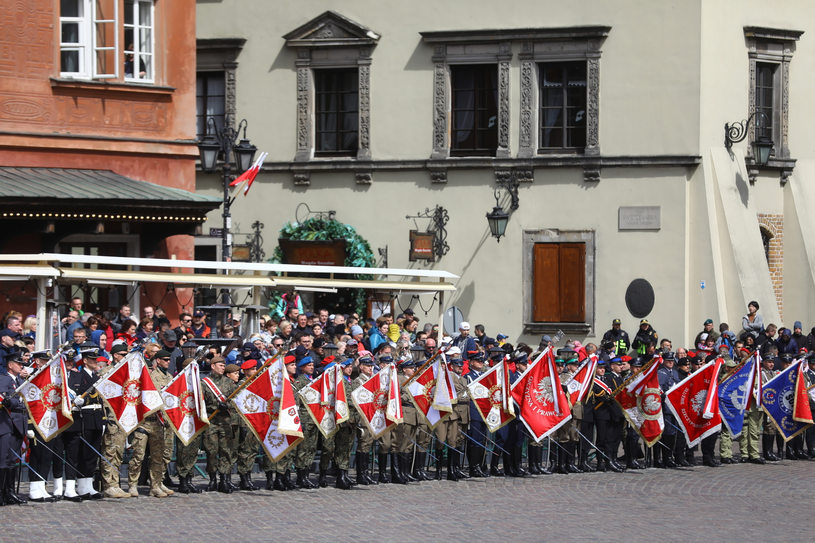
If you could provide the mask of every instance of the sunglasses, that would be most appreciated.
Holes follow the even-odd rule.
[[[159,360],[165,361],[169,361],[172,359],[168,358],[161,358]]]

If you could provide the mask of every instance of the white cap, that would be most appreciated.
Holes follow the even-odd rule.
[[[449,336],[444,336],[441,340],[441,345],[445,345],[450,343],[451,341],[452,343],[452,338]]]
[[[459,347],[454,346],[449,348],[446,352],[447,355],[453,357],[451,356],[461,355],[461,351]]]
[[[470,330],[470,325],[469,323],[465,321],[460,323],[459,328],[460,330],[464,330],[465,331]]]

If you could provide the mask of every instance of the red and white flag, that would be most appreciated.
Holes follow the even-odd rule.
[[[343,381],[342,367],[336,364],[323,372],[321,376],[299,391],[311,417],[325,437],[331,437],[339,428],[339,424],[348,420],[349,416],[348,406]]]
[[[182,443],[186,446],[196,438],[209,424],[204,398],[201,388],[198,363],[191,363],[181,372],[161,391],[166,419]]]
[[[266,454],[273,461],[278,461],[303,439],[302,427],[292,385],[285,367],[283,359],[279,358],[253,376],[252,380],[234,396],[232,400],[238,412],[261,443]]]
[[[763,387],[761,371],[761,363],[762,359],[758,350],[755,351],[753,358],[753,365],[749,376],[746,383],[746,391],[754,391],[754,394],[748,395],[748,400],[745,409],[749,409],[750,405],[754,403],[757,408],[762,408]]]
[[[795,392],[792,419],[797,422],[813,423],[813,416],[809,401],[810,399],[807,389],[806,381],[804,373],[807,367],[807,360],[800,360],[795,387]]]
[[[453,396],[455,392],[449,372],[445,365],[438,358],[430,364],[415,378],[407,386],[417,410],[432,429],[436,428],[441,421],[452,412]]]
[[[244,196],[246,196],[260,170],[261,167],[268,153],[263,152],[249,169],[231,182],[229,186],[233,187],[243,183],[244,184],[243,189]]]
[[[36,429],[44,441],[49,441],[71,425],[73,421],[70,402],[65,384],[67,380],[66,370],[62,353],[58,353],[48,364],[39,370],[20,386],[16,391],[24,400],[31,419]]]
[[[486,424],[490,432],[495,432],[508,423],[515,419],[515,416],[509,392],[509,378],[508,369],[505,363],[502,361],[467,385],[477,410]]]
[[[95,384],[95,388],[108,404],[113,411],[119,425],[127,434],[131,433],[145,418],[163,407],[164,403],[150,376],[149,371],[140,352],[136,352],[129,355]]]
[[[394,364],[389,364],[386,368],[375,374],[362,385],[352,392],[354,403],[364,422],[376,439],[399,424],[403,422],[403,414],[397,370]]]
[[[621,406],[625,416],[631,425],[649,447],[658,441],[664,431],[664,421],[658,375],[661,359],[658,358],[623,386],[614,398]]]
[[[688,447],[693,447],[706,437],[720,431],[722,424],[721,414],[719,410],[718,391],[718,375],[722,361],[720,357],[690,375],[667,392],[665,398],[665,403],[676,419],[679,426],[685,435]]]
[[[560,379],[555,365],[551,347],[548,347],[510,387],[513,400],[519,405],[519,417],[538,443],[565,424],[572,418],[567,396],[561,385]]]
[[[591,355],[583,360],[581,364],[578,368],[574,376],[565,383],[569,398],[572,405],[582,402],[590,391],[595,377],[598,359],[595,355]]]

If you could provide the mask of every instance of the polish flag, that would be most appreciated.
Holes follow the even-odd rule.
[[[106,401],[112,410],[120,427],[129,434],[148,416],[163,408],[165,402],[153,382],[141,353],[137,352],[129,355],[118,364],[115,368],[105,375],[95,384],[95,388]]]
[[[330,437],[339,430],[339,424],[348,420],[349,416],[347,400],[343,381],[342,366],[335,364],[307,386],[302,388],[299,393],[303,400],[311,417],[325,438]]]
[[[209,424],[206,408],[200,382],[199,369],[197,363],[191,363],[172,380],[161,392],[167,421],[185,447],[196,438]]]
[[[572,405],[576,404],[583,401],[590,390],[594,379],[597,365],[597,357],[593,355],[584,359],[573,377],[564,383]]]
[[[448,371],[438,358],[433,363],[429,364],[424,370],[409,383],[406,387],[411,395],[413,403],[431,429],[435,429],[446,416],[452,412],[452,395],[455,390],[451,385],[447,375]]]
[[[391,364],[385,369],[375,374],[362,385],[352,392],[352,396],[355,406],[362,417],[366,426],[376,439],[403,422],[403,414],[397,370],[395,365]]]
[[[797,422],[809,423],[813,423],[813,415],[811,410],[809,401],[810,397],[808,393],[804,372],[807,365],[807,361],[803,360],[799,364],[799,368],[797,372],[797,378],[795,387],[795,391],[793,411],[793,420]]]
[[[515,418],[514,412],[509,404],[509,382],[508,369],[502,361],[467,385],[477,410],[486,424],[490,432],[495,432]]]
[[[62,353],[58,353],[50,362],[31,377],[15,391],[26,401],[27,409],[34,426],[44,441],[49,441],[71,425],[73,421],[66,385],[67,379],[64,361]]]
[[[511,393],[513,400],[519,405],[519,417],[538,444],[546,437],[571,420],[572,416],[568,404],[568,399],[560,381],[554,362],[554,357],[549,346],[511,386]]]
[[[232,187],[243,184],[243,190],[244,196],[246,196],[260,170],[261,167],[268,153],[263,152],[251,167],[245,172],[232,181],[229,186]]]

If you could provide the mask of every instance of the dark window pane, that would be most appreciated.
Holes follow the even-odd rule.
[[[315,69],[316,115],[316,151],[323,155],[338,155],[351,156],[358,150],[359,100],[359,77],[357,69]]]
[[[451,67],[453,126],[451,141],[451,154],[461,156],[473,155],[478,156],[494,156],[497,149],[497,64],[486,64],[484,65],[457,65]]]
[[[62,23],[62,32],[61,39],[62,43],[79,44],[79,23]]]
[[[539,148],[544,149],[581,149],[585,147],[586,105],[587,101],[586,89],[586,62],[553,62],[539,64],[540,78],[540,137]]]
[[[66,51],[62,50],[61,53],[61,71],[66,73],[77,72],[79,71],[79,51]]]
[[[60,5],[60,17],[80,17],[81,13],[80,4],[82,0],[61,0]]]

